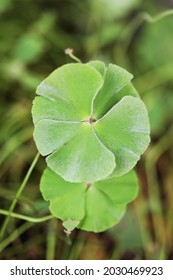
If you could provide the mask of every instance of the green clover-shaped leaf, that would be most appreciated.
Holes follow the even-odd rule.
[[[93,61],[87,64],[77,63],[68,64],[57,69],[46,79],[41,83],[37,89],[38,96],[34,100],[32,112],[35,127],[34,134],[34,138],[39,151],[42,155],[47,156],[46,160],[49,167],[67,181],[76,182],[92,182],[107,178],[109,176],[119,176],[126,173],[133,168],[138,160],[149,144],[149,124],[147,112],[144,103],[140,100],[136,91],[131,83],[132,75],[125,70],[118,66],[111,64],[106,68],[103,62],[97,61]]]
[[[125,212],[126,205],[136,197],[138,190],[137,178],[133,170],[121,177],[115,177],[102,181],[91,183],[73,183],[67,182],[50,169],[46,167],[41,179],[40,188],[44,199],[50,201],[50,212],[56,217],[65,222],[73,228],[74,225],[81,229],[88,231],[101,232],[115,225],[122,217]]]

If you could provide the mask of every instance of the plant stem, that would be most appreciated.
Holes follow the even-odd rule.
[[[11,215],[21,194],[25,187],[34,168],[38,160],[40,155],[39,152],[38,152],[33,161],[26,175],[17,192],[12,202],[8,211],[8,215],[5,220],[2,226],[0,233],[0,239],[2,239],[6,230],[7,227],[10,220]]]
[[[69,55],[69,57],[70,57],[74,60],[79,63],[81,63],[81,60],[77,57],[74,55],[73,50],[74,49],[68,48],[66,49],[65,50],[65,54]]]
[[[4,210],[0,209],[0,214],[4,215],[9,216],[10,213],[10,216],[18,219],[24,220],[29,222],[36,223],[44,222],[53,218],[53,216],[51,215],[46,216],[38,218],[34,218],[34,217],[27,216],[20,214],[12,212],[11,212]]]
[[[147,22],[154,23],[159,21],[171,15],[173,15],[173,9],[169,9],[171,10],[167,10],[163,12],[162,12],[155,16],[154,17],[147,13],[143,13],[143,19],[147,21]]]
[[[146,214],[144,210],[145,206],[145,200],[143,196],[142,191],[138,199],[139,202],[137,203],[135,202],[133,203],[134,207],[134,211],[139,228],[139,232],[140,232],[142,246],[144,254],[146,260],[149,260],[150,258],[150,254],[149,247],[151,247],[152,242],[152,238],[151,234],[149,230],[147,230],[146,219]],[[140,208],[139,206],[140,204]]]
[[[152,16],[146,12],[139,13],[130,23],[129,21],[128,27],[124,28],[126,29],[122,31],[121,36],[121,40],[125,40],[124,53],[126,52],[131,42],[132,38],[133,37],[135,32],[136,32],[143,22],[147,22],[151,24],[155,23],[171,15],[173,15],[173,9],[171,9],[160,13],[155,16]]]
[[[27,222],[23,224],[21,224],[23,225],[18,228],[10,235],[4,240],[0,243],[0,252],[1,252],[12,242],[19,236],[24,232],[33,226],[33,224],[28,222]]]
[[[170,129],[151,150],[149,150],[146,160],[146,169],[148,181],[149,200],[149,204],[152,216],[152,218],[156,240],[160,247],[160,259],[165,259],[167,254],[166,250],[170,247],[169,240],[167,236],[167,234],[166,227],[167,227],[163,212],[162,206],[160,202],[160,198],[159,187],[157,179],[157,175],[156,164],[161,155],[166,151],[172,146],[172,142],[171,141],[173,133],[173,125]]]
[[[52,221],[51,219],[48,225],[47,236],[47,243],[46,256],[46,260],[53,260],[55,259],[56,245],[57,229],[57,221],[56,219],[52,219]]]

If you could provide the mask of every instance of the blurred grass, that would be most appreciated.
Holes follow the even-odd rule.
[[[166,17],[155,23],[149,23],[144,18],[144,13],[155,15],[168,9],[173,9],[172,1],[108,0],[86,1],[62,0],[24,0],[0,0],[0,107],[1,124],[0,143],[0,209],[8,210],[13,199],[37,152],[35,145],[32,138],[33,126],[30,112],[37,85],[53,70],[67,62],[71,62],[70,58],[63,53],[66,48],[73,48],[76,55],[84,62],[93,59],[101,59],[107,63],[116,63],[125,68],[134,74],[134,84],[138,90],[148,109],[150,119],[152,140],[148,149],[137,166],[136,170],[139,178],[140,188],[140,193],[137,199],[129,205],[125,216],[118,225],[103,233],[97,234],[75,230],[69,238],[65,235],[60,221],[55,219],[41,223],[35,223],[27,222],[11,217],[4,239],[0,241],[0,259],[173,259],[173,175],[172,171],[173,165],[173,54],[172,46],[173,42],[173,16]],[[32,174],[24,191],[19,198],[15,212],[32,217],[42,217],[48,215],[48,204],[44,202],[39,191],[39,180],[45,165],[44,160],[40,158]],[[0,226],[6,216],[0,215]]]

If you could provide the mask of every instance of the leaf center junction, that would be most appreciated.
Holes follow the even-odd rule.
[[[97,121],[95,118],[91,117],[90,118],[83,121],[84,122],[88,123],[92,125],[93,123]]]
[[[94,185],[91,183],[87,183],[86,185],[87,189],[88,189]]]

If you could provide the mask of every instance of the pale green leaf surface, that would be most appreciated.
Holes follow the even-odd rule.
[[[77,220],[71,220],[69,219],[67,220],[62,223],[64,228],[69,232],[73,231],[77,226],[79,223],[79,221]]]
[[[59,176],[51,170],[47,168],[44,172],[41,179],[40,185],[40,189],[44,199],[50,201],[50,210],[52,214],[56,217],[61,219],[64,221],[69,219],[74,220],[80,220],[84,217],[85,211],[84,209],[85,205],[85,195],[86,185],[83,184],[69,183],[65,181]]]
[[[121,89],[121,90],[115,94],[114,94],[110,100],[110,103],[113,104],[117,104],[123,97],[128,96],[132,96],[138,98],[139,98],[139,95],[131,82],[127,84],[122,88]]]
[[[82,123],[63,122],[55,121],[56,120],[43,119],[36,123],[34,133],[33,135],[38,149],[42,155],[47,155],[58,149],[64,145],[76,135],[81,128],[82,127]]]
[[[46,168],[43,173],[40,184],[40,189],[45,200],[53,199],[54,198],[58,196],[63,196],[67,194],[76,188],[80,188],[84,190],[85,190],[86,186],[85,187],[84,183],[72,183],[67,182],[62,178],[59,176],[49,168]]]
[[[62,99],[72,104],[80,114],[82,120],[89,117],[91,113],[93,99],[103,84],[103,80],[101,74],[92,67],[86,64],[79,64],[75,63],[73,64],[64,65],[56,70],[46,79],[41,83],[37,89],[37,94],[58,102],[61,102],[61,98]]]
[[[95,134],[93,130],[91,125],[87,123],[82,123],[83,126],[79,133],[65,145],[60,149],[52,154],[47,158],[47,162],[48,166],[58,174],[68,181],[77,182],[91,182],[99,180],[106,177],[111,174],[115,167],[115,159],[113,153],[108,150],[100,141]]]
[[[114,177],[103,181],[95,182],[94,185],[97,189],[103,192],[112,200],[117,203],[126,203],[132,201],[137,196],[138,190],[138,182],[137,177],[134,171],[133,170],[124,175],[119,177]]]
[[[60,100],[60,102],[56,102],[47,98],[39,96],[38,96],[34,99],[33,103],[32,112],[33,120],[34,124],[43,119],[47,119],[61,121],[81,121],[81,117],[78,111],[69,103],[64,100]]]
[[[88,64],[93,67],[103,76],[104,76],[106,69],[105,64],[103,62],[96,60],[94,61],[90,61]]]
[[[124,174],[134,167],[134,166],[139,159],[140,155],[144,152],[148,145],[150,140],[149,135],[149,122],[148,118],[147,111],[144,104],[140,99],[129,96],[126,96],[119,102],[102,118],[94,124],[94,129],[103,144],[114,153],[116,162],[116,166],[115,170],[113,174],[119,176]]]
[[[85,211],[85,204],[84,189],[79,186],[75,187],[77,188],[72,187],[71,191],[70,191],[63,196],[60,196],[55,198],[51,200],[50,206],[50,210],[53,214],[54,216],[63,220],[71,219],[72,220],[80,220],[84,217]],[[72,206],[73,204],[73,208],[72,210]]]
[[[78,227],[82,229],[87,231],[100,232],[104,231],[119,222],[125,212],[125,210],[126,206],[122,204],[118,204],[115,202],[109,199],[104,193],[100,192],[97,188],[91,187],[87,190],[86,196],[85,212],[86,211],[84,219],[81,222]]]
[[[48,168],[46,168],[41,179],[40,188],[44,199],[50,201],[50,210],[52,215],[68,223],[72,221],[72,227],[76,221],[81,223],[75,225],[79,228],[88,231],[101,232],[115,225],[122,217],[125,211],[126,204],[136,197],[137,189],[137,180],[134,172],[130,172],[122,177],[106,180],[88,184],[89,183],[71,183],[64,180],[54,172]]]
[[[128,83],[130,82],[133,77],[133,75],[128,72],[124,69],[116,65],[110,64],[109,65],[104,76],[104,83],[102,87],[96,97],[94,101],[93,112],[93,116],[97,119],[101,117],[115,104],[114,101],[115,96],[121,89],[123,87]]]

